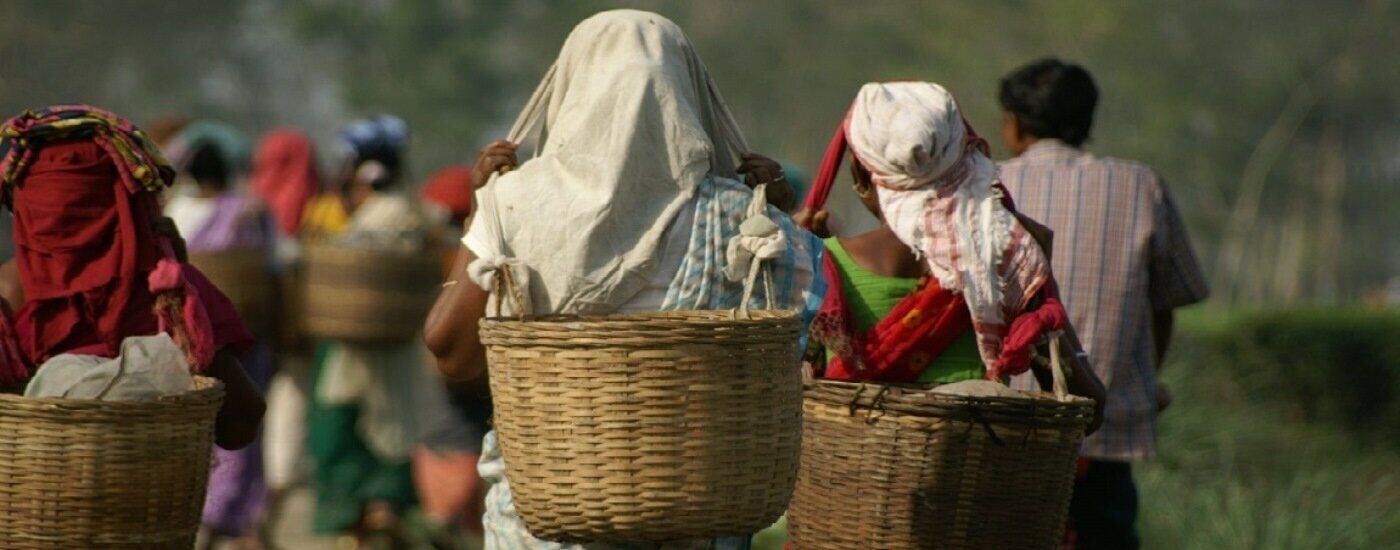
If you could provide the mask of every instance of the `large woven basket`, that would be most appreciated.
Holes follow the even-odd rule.
[[[559,541],[651,542],[753,533],[769,525],[783,513],[791,497],[799,457],[802,384],[796,349],[800,321],[794,312],[757,311],[742,319],[728,311],[689,311],[590,317],[552,317],[524,321],[499,318],[483,320],[480,333],[487,350],[497,431],[516,508],[527,529],[538,538]]]
[[[231,249],[219,252],[189,253],[189,263],[197,268],[229,298],[243,321],[253,333],[261,338],[272,337],[277,329],[277,319],[273,312],[273,301],[278,292],[273,279],[269,274],[267,263],[267,252],[262,249],[252,247]]]
[[[441,281],[439,258],[437,254],[424,252],[353,248],[324,244],[310,244],[307,249],[304,321],[307,334],[313,337],[363,343],[387,343],[407,341],[418,333],[436,297]]]
[[[804,401],[804,435],[801,466],[789,516],[791,537],[797,549],[982,549],[986,548],[1055,549],[1061,539],[1073,482],[1074,460],[1093,411],[1092,400],[1046,393],[1031,397],[973,397],[936,394],[923,387],[818,380],[807,383]]]
[[[0,395],[0,512],[0,547],[9,550],[110,548],[125,549],[191,549],[200,522],[209,471],[215,417],[224,396],[222,384],[210,378],[197,377],[194,391],[153,402],[121,402]]]

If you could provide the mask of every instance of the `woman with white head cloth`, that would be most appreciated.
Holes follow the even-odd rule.
[[[938,84],[919,82],[871,83],[862,87],[832,140],[798,221],[824,235],[825,203],[848,147],[855,194],[880,224],[874,231],[825,240],[827,251],[822,270],[829,289],[812,327],[812,337],[824,347],[825,357],[815,360],[822,378],[892,382],[948,383],[983,378],[998,380],[1030,369],[1030,350],[1045,332],[1064,330],[1073,335],[1058,299],[1048,259],[1035,234],[1044,228],[1017,215],[996,174],[985,145],[962,116],[952,96]],[[1102,386],[1089,369],[1079,367],[1070,381],[1070,392],[1091,397],[1102,407]]]
[[[704,66],[679,28],[663,17],[648,12],[623,10],[600,13],[578,24],[511,131],[510,142],[495,142],[483,150],[474,169],[480,208],[467,233],[455,272],[428,318],[424,336],[445,375],[459,379],[480,375],[486,363],[477,331],[496,269],[508,269],[525,291],[524,310],[529,313],[603,313],[673,309],[724,309],[739,306],[747,262],[766,260],[772,268],[772,307],[811,311],[819,299],[812,288],[821,243],[772,206],[764,212],[778,227],[764,246],[725,253],[752,201],[763,196],[738,181],[740,174],[772,195],[788,192],[777,162],[745,153],[745,142]],[[487,548],[565,548],[530,537],[516,516],[494,434],[487,434],[480,471],[491,486],[484,521]],[[746,548],[748,536],[678,543],[683,547]],[[533,155],[516,167],[516,147]],[[764,298],[756,295],[751,305],[763,307]],[[485,182],[496,172],[504,172],[487,186]]]

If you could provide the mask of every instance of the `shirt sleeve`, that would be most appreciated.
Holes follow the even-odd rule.
[[[1149,292],[1154,310],[1161,311],[1177,308],[1202,301],[1209,295],[1208,289],[1181,217],[1164,184],[1159,184],[1153,207],[1154,223],[1150,246],[1149,269]]]

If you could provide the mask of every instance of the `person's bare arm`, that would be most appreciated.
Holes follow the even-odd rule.
[[[22,286],[20,282],[19,273],[16,261],[12,259],[0,265],[0,300],[3,304],[4,314],[11,315],[23,305],[25,300]]]
[[[215,420],[215,442],[219,447],[230,450],[240,449],[252,443],[256,437],[266,408],[263,394],[247,375],[237,358],[228,349],[221,349],[205,374],[224,383],[225,398]]]
[[[489,293],[465,276],[466,268],[477,257],[464,245],[457,255],[457,260],[452,271],[453,277],[443,289],[428,316],[424,328],[424,341],[437,360],[439,371],[448,378],[462,380],[475,378],[485,370],[485,355],[479,333],[479,322],[485,315]]]

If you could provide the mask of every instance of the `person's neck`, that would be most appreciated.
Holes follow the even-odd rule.
[[[917,278],[925,274],[924,265],[908,246],[900,240],[888,225],[883,225],[874,231],[839,240],[855,263],[862,268],[875,274],[888,277]]]

